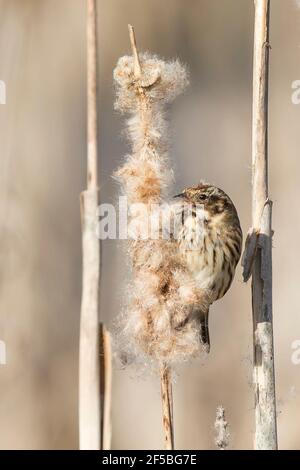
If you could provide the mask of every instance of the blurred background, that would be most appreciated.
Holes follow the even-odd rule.
[[[0,339],[7,344],[7,365],[0,365],[0,449],[78,449],[78,350],[81,289],[81,241],[79,194],[85,187],[86,163],[86,2],[82,0],[0,0],[0,77],[7,85],[7,104],[0,106]],[[134,24],[140,50],[148,50],[167,58],[179,57],[189,67],[191,84],[186,93],[176,101],[170,114],[172,145],[170,156],[176,177],[174,192],[205,179],[223,188],[235,201],[245,235],[251,223],[251,117],[253,18],[253,0],[98,0],[99,51],[99,128],[101,196],[103,202],[115,203],[119,190],[111,175],[129,148],[122,135],[123,119],[113,110],[114,94],[112,72],[118,58],[130,51],[126,23]],[[300,337],[299,292],[299,252],[298,237],[300,229],[299,137],[300,105],[291,104],[292,82],[300,79],[300,11],[295,0],[271,0],[270,125],[270,190],[274,205],[274,315],[279,444],[281,449],[300,449],[300,366],[292,363],[292,342]],[[174,389],[176,444],[177,449],[214,449],[214,424],[216,407],[221,404],[225,407],[231,431],[231,449],[251,449],[254,429],[253,392],[251,385],[252,339],[250,284],[244,285],[239,267],[233,286],[227,295],[213,306],[210,317],[212,349],[208,359],[179,367]],[[156,375],[115,368],[113,380],[113,449],[153,449],[162,447],[161,416],[159,382]],[[102,317],[111,328],[122,306],[127,273],[121,241],[103,241]]]

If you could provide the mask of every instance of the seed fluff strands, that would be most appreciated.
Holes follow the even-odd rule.
[[[143,363],[151,361],[160,368],[163,411],[163,421],[166,449],[172,449],[174,445],[173,425],[172,392],[170,378],[170,368],[174,363],[179,362],[199,353],[202,349],[199,339],[199,324],[191,315],[194,304],[205,300],[205,293],[198,289],[183,261],[179,257],[176,243],[161,236],[143,239],[143,229],[152,218],[153,205],[162,203],[172,178],[172,173],[167,163],[167,130],[164,115],[164,106],[174,100],[184,89],[188,82],[185,68],[178,61],[166,62],[147,53],[138,55],[133,28],[129,26],[133,55],[120,58],[114,72],[117,96],[115,106],[118,111],[130,115],[127,123],[129,140],[133,149],[115,175],[120,182],[129,204],[129,228],[130,238],[128,249],[133,268],[133,278],[128,290],[128,301],[126,310],[120,319],[121,333],[120,338],[127,357],[132,357],[137,361]],[[130,211],[133,204],[143,204],[143,208],[147,207],[146,215],[144,210]]]
[[[229,447],[230,436],[228,424],[225,417],[225,410],[223,406],[218,406],[216,412],[215,428],[216,434],[215,443],[218,449],[221,450],[225,450]]]
[[[125,161],[115,174],[122,186],[123,192],[127,197],[129,204],[142,203],[149,208],[149,212],[145,216],[145,211],[136,211],[130,216],[128,230],[130,234],[128,249],[133,268],[133,280],[128,292],[130,297],[128,308],[122,320],[123,331],[134,355],[147,357],[168,365],[186,359],[200,351],[198,322],[191,318],[191,309],[194,304],[204,299],[205,293],[199,290],[183,262],[179,257],[176,244],[170,240],[154,237],[143,240],[141,234],[149,221],[150,204],[161,203],[167,192],[168,185],[172,179],[172,174],[167,164],[167,146],[166,125],[162,108],[184,90],[187,84],[186,70],[178,61],[166,62],[147,53],[140,54],[132,56],[125,56],[120,58],[114,72],[117,96],[115,108],[121,112],[130,114],[127,122],[129,138],[132,146],[132,153],[126,157]]]
[[[179,61],[166,62],[147,53],[138,54],[133,29],[129,26],[133,55],[120,58],[114,71],[117,97],[115,107],[119,112],[128,114],[127,128],[132,150],[115,174],[129,203],[129,220],[128,231],[130,235],[128,250],[133,269],[133,278],[128,290],[128,305],[120,320],[121,332],[120,338],[127,357],[132,357],[140,363],[151,362],[159,366],[161,377],[165,438],[165,448],[173,448],[172,407],[170,380],[170,366],[199,353],[202,349],[199,339],[199,324],[191,315],[193,304],[205,301],[205,293],[198,289],[187,268],[179,257],[176,244],[169,239],[164,239],[160,236],[144,239],[142,235],[144,229],[148,224],[152,203],[162,203],[167,193],[168,186],[172,180],[172,173],[167,164],[167,131],[164,116],[164,106],[173,101],[175,97],[183,91],[187,84],[186,70]],[[130,212],[130,207],[139,202],[148,210]]]

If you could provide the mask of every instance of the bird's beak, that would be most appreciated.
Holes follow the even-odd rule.
[[[182,198],[186,195],[183,193],[179,193],[181,194],[174,195],[173,198]]]

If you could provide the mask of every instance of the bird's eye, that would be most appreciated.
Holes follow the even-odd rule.
[[[207,199],[207,195],[203,194],[200,194],[199,197],[199,199],[203,201]]]

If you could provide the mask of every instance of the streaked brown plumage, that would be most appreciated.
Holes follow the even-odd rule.
[[[194,208],[189,212],[182,212],[182,224],[178,236],[179,249],[196,281],[199,286],[208,291],[209,304],[223,297],[228,290],[232,282],[237,264],[240,258],[242,246],[242,232],[236,208],[231,200],[221,189],[209,184],[202,183],[194,187],[187,188],[180,194],[176,196],[181,198],[188,206]],[[195,306],[195,312],[200,322],[200,339],[208,353],[210,347],[208,320],[209,308],[200,306]]]

